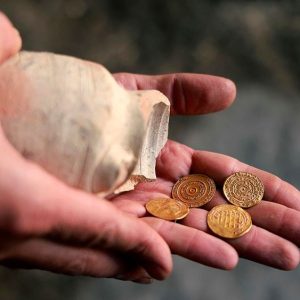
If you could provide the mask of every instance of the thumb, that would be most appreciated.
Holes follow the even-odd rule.
[[[15,54],[20,50],[22,42],[19,33],[13,26],[6,16],[0,11],[0,64],[10,57],[11,56]]]
[[[1,205],[8,211],[8,215],[14,216],[10,230],[21,237],[25,236],[42,237],[60,244],[115,253],[131,259],[139,264],[153,277],[157,279],[165,279],[172,270],[172,260],[170,250],[166,243],[157,232],[141,220],[125,213],[115,207],[111,202],[67,186],[35,164],[25,160],[7,143],[2,138],[2,145],[4,157],[0,158],[0,180],[0,191],[3,199],[8,207]]]

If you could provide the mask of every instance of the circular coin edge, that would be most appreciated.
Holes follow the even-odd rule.
[[[253,225],[251,215],[244,209],[238,206],[231,204],[221,204],[214,207],[208,212],[207,217],[207,224],[211,231],[218,236],[221,237],[228,239],[235,239],[240,237],[244,235],[250,231]],[[229,206],[237,210],[241,210],[247,217],[248,221],[249,219],[249,224],[242,232],[237,235],[233,236],[226,236],[222,235],[218,232],[215,231],[213,225],[212,227],[209,220],[211,219],[209,217],[212,213],[214,209],[219,208],[222,206],[225,207],[225,206],[229,207]]]

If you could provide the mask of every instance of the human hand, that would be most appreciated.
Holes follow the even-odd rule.
[[[169,141],[161,152],[157,160],[157,180],[153,182],[140,183],[134,190],[116,197],[113,201],[119,208],[144,219],[149,224],[159,232],[169,245],[172,252],[192,260],[211,266],[227,269],[233,268],[237,262],[237,253],[242,257],[277,268],[288,270],[296,268],[299,263],[300,227],[300,193],[297,189],[273,175],[249,166],[225,155],[203,151],[197,151],[175,142]],[[225,203],[224,197],[218,192],[212,201],[203,207],[191,209],[189,215],[179,223],[170,222],[147,216],[144,206],[149,199],[170,196],[172,187],[180,177],[190,174],[205,174],[214,179],[217,185],[221,186],[227,177],[237,171],[247,171],[256,175],[263,181],[265,188],[264,200],[258,205],[247,210],[252,217],[254,225],[249,233],[242,237],[232,240],[223,240],[212,235],[206,224],[207,211],[217,204]],[[167,95],[171,102],[173,114],[198,114],[211,112],[225,107],[230,104],[235,96],[235,86],[225,79],[203,75],[181,74],[176,75],[148,76],[121,73],[114,76],[125,87],[131,89],[158,89]]]
[[[25,268],[36,268],[60,273],[104,277],[115,277],[145,283],[149,282],[150,278],[164,279],[171,271],[172,266],[171,255],[167,245],[157,232],[144,222],[119,210],[107,200],[70,188],[44,171],[36,165],[26,160],[8,143],[0,126],[0,233],[0,264],[12,267]],[[0,13],[0,62],[13,55],[20,49],[21,39],[5,16]]]

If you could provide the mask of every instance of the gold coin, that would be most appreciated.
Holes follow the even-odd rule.
[[[245,172],[237,172],[227,178],[223,186],[223,191],[225,196],[229,202],[233,204],[244,208],[248,208],[253,206],[259,203],[263,197],[264,191],[264,187],[262,183],[258,177],[252,174]]]
[[[158,198],[150,200],[146,204],[146,208],[149,213],[159,218],[167,220],[176,220],[183,219],[189,212],[189,207],[185,204],[181,202],[174,199],[168,198]]]
[[[227,238],[236,238],[240,237],[246,233],[251,229],[252,223],[250,214],[243,209],[234,205],[228,204],[223,204],[214,207],[207,215],[207,222],[210,229],[216,234],[222,237]]]
[[[205,175],[199,174],[194,174],[192,175],[184,176],[177,181],[173,187],[172,192],[172,197],[177,200],[179,200],[187,204],[190,208],[195,207],[199,207],[207,203],[212,199],[215,194],[216,190],[216,186],[213,180],[209,177]]]

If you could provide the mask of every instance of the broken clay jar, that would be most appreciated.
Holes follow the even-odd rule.
[[[127,91],[117,84],[111,74],[101,65],[71,57],[46,53],[22,52],[3,64],[0,68],[0,119],[2,127],[9,141],[24,157],[37,163],[49,172],[71,186],[91,192],[108,194],[116,190],[120,191],[133,188],[133,184],[124,183],[130,176],[134,179],[155,179],[155,161],[159,152],[166,142],[168,131],[169,110],[170,106],[167,98],[161,93],[157,91]]]

